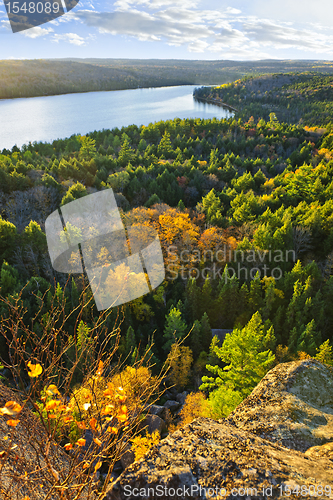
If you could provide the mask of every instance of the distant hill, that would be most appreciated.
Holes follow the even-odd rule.
[[[289,123],[309,124],[314,125],[327,124],[332,121],[333,103],[333,75],[312,70],[307,72],[292,72],[285,74],[262,75],[258,77],[245,77],[232,83],[214,87],[203,87],[195,89],[194,95],[197,99],[219,105],[226,104],[237,111],[236,116],[247,121],[251,116],[254,120],[262,118],[266,120],[275,119]]]
[[[153,59],[149,60],[125,59],[54,59],[52,60],[0,60],[0,98],[28,97],[92,91],[120,90],[141,87],[154,87],[191,84],[198,85],[218,85],[231,82],[248,75],[256,76],[269,73],[314,71],[333,74],[333,63],[328,61],[287,61],[269,60],[245,62],[220,60],[214,61],[173,60]]]

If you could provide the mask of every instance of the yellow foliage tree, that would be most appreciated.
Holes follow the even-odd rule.
[[[193,355],[192,351],[189,347],[185,346],[180,346],[175,342],[171,347],[171,349],[168,358],[170,365],[171,370],[170,374],[170,378],[173,384],[175,384],[176,388],[179,389],[186,387],[189,381],[191,371],[191,367],[193,360]]]

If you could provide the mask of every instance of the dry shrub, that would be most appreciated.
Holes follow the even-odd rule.
[[[166,364],[157,377],[152,377],[148,368],[143,366],[144,360],[139,360],[134,367],[124,369],[117,360],[120,331],[120,314],[111,322],[111,310],[104,311],[94,318],[93,327],[88,328],[82,323],[92,310],[91,297],[84,288],[78,307],[74,309],[66,304],[66,296],[57,289],[52,297],[50,291],[38,296],[39,309],[31,320],[20,294],[7,299],[0,297],[0,309],[1,315],[0,334],[7,346],[7,352],[0,362],[11,376],[7,381],[17,389],[17,396],[2,391],[4,397],[0,399],[0,438],[2,447],[0,455],[0,500],[14,500],[28,497],[32,500],[45,499],[77,500],[82,498],[96,500],[103,498],[115,463],[121,456],[131,440],[138,434],[141,417],[140,410],[160,397],[159,384],[167,372]],[[66,326],[74,312],[77,318],[70,336]],[[102,467],[105,474],[104,484],[96,481],[98,472]],[[79,388],[73,391],[74,381],[79,379],[84,380]],[[80,332],[84,334],[85,341],[78,343]]]

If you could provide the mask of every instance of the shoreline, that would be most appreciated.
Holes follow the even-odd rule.
[[[205,102],[222,107],[224,107],[236,112],[238,112],[238,110],[232,106],[225,103],[212,98],[208,99],[206,98],[196,97],[194,94],[193,96],[197,101],[201,102]]]
[[[101,90],[88,90],[68,91],[68,92],[44,94],[28,96],[6,97],[0,97],[0,102],[5,101],[19,99],[30,99],[44,97],[51,97],[67,95],[80,94],[92,93],[99,92],[115,92],[131,90],[148,89],[154,89],[174,87],[196,86],[196,84],[181,83],[183,84],[165,84],[158,86],[153,86],[141,87],[143,86],[124,88],[119,89]]]

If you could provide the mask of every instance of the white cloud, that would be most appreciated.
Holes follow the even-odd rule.
[[[178,7],[179,5],[179,1],[171,0],[118,0],[114,3],[114,7],[118,10],[125,10],[132,9],[136,7],[143,6],[151,10],[155,10],[163,7],[167,7],[171,6]],[[185,9],[192,9],[196,7],[199,1],[191,0],[182,0],[181,6]]]
[[[156,41],[156,39],[164,39],[171,45],[178,45],[195,42],[199,39],[209,37],[214,35],[214,31],[203,24],[202,25],[171,21],[139,11],[104,13],[97,13],[89,11],[78,11],[75,16],[80,19],[89,26],[98,28],[101,32],[114,34],[120,34],[137,37],[140,40]]]
[[[241,12],[241,10],[235,8],[229,7],[226,9],[226,13],[233,14],[240,14]]]
[[[54,28],[42,28],[39,26],[26,30],[19,33],[24,36],[32,39],[47,35],[55,30],[52,29]]]
[[[97,29],[100,33],[107,34],[128,36],[143,41],[157,42],[175,46],[186,45],[189,52],[208,52],[216,57],[242,59],[259,59],[277,56],[278,50],[293,49],[314,54],[333,54],[333,29],[326,27],[322,30],[320,23],[309,22],[301,24],[289,20],[283,21],[246,14],[236,7],[228,7],[224,9],[209,9],[207,2],[201,10],[197,1],[185,0],[181,3],[175,0],[118,0],[113,4],[116,10],[112,12],[98,12],[91,10],[81,10],[70,13],[71,18]]]
[[[65,34],[56,34],[52,37],[52,41],[55,42],[64,41],[78,46],[83,45],[86,43],[84,38],[80,37],[78,34],[74,33],[67,33]]]

